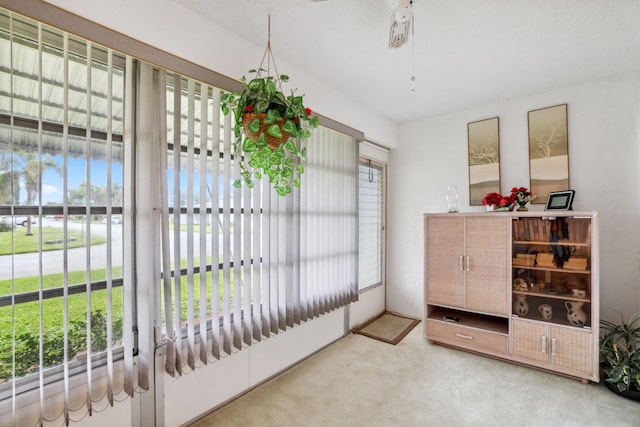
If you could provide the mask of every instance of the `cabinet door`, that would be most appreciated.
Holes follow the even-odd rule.
[[[483,218],[468,218],[466,225],[466,307],[471,310],[475,310],[488,313],[508,316],[508,301],[509,293],[508,270],[510,266],[510,259],[508,250],[510,246],[509,231],[509,218],[489,217]]]
[[[426,247],[427,301],[431,304],[438,304],[464,308],[465,304],[464,281],[464,218],[447,218],[435,217],[427,219],[426,236]]]
[[[591,332],[566,328],[552,327],[550,334],[551,338],[550,357],[550,362],[559,367],[585,372],[589,373],[591,364]]]
[[[548,348],[547,326],[517,319],[512,319],[512,355],[518,356],[537,361],[547,363],[549,359]]]

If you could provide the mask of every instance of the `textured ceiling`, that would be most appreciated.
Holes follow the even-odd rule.
[[[276,59],[281,57],[350,98],[379,112],[399,123],[526,95],[593,81],[640,70],[640,0],[413,0],[415,22],[414,37],[399,49],[388,48],[389,28],[394,0],[174,0],[258,46],[265,46],[267,18],[271,14],[271,43]],[[411,83],[411,75],[415,75],[415,87]]]

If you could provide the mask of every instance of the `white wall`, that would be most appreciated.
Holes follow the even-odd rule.
[[[467,123],[495,116],[500,117],[501,191],[507,194],[513,186],[529,187],[528,170],[528,138],[527,111],[564,103],[568,103],[568,118],[570,185],[576,192],[574,210],[599,210],[601,231],[601,317],[616,321],[618,311],[628,316],[640,310],[640,242],[638,226],[640,222],[640,179],[638,170],[640,162],[640,73],[599,82],[511,100],[401,125],[399,149],[392,151],[389,167],[388,271],[387,275],[388,309],[414,316],[422,316],[423,286],[423,212],[445,212],[447,208],[445,194],[448,184],[457,184],[460,197],[459,207],[461,211],[479,211],[482,207],[469,207],[468,189]],[[533,209],[543,209],[541,205],[534,205]]]

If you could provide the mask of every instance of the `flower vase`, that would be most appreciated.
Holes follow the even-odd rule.
[[[526,206],[527,202],[521,203],[522,202],[518,202],[517,212],[518,211],[528,211],[528,208]]]
[[[448,213],[454,213],[458,212],[458,206],[457,208],[458,198],[457,187],[454,185],[449,185],[447,189],[447,194],[446,196],[448,208]]]

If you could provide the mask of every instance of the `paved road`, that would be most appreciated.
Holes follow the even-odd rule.
[[[0,280],[24,277],[39,276],[40,254],[36,253],[21,254],[0,256]],[[42,274],[62,273],[65,253],[61,250],[42,252]],[[87,256],[86,252],[87,248],[83,247],[68,250],[67,263],[67,271],[81,271],[85,270]],[[111,229],[112,235],[112,266],[121,266],[123,246],[121,225],[113,224]],[[106,244],[90,246],[90,260],[92,269],[106,268]],[[94,223],[91,226],[91,233],[106,236],[107,228],[106,224]],[[182,257],[186,257],[187,239],[187,232],[181,232],[181,239]],[[63,227],[63,222],[50,219],[43,219],[43,226]],[[85,225],[81,223],[69,222],[67,227],[81,232]],[[195,235],[194,240],[194,257],[199,257],[199,235]],[[207,234],[207,252],[210,252],[211,236]],[[16,232],[25,232],[24,227],[17,227]],[[173,233],[170,233],[170,238],[173,239]]]
[[[15,278],[35,276],[39,275],[40,253],[21,254],[0,256],[0,280]],[[63,271],[64,251],[60,250],[42,251],[42,274],[59,273]],[[67,260],[68,271],[84,270],[87,262],[86,247],[68,250]],[[113,224],[112,227],[113,265],[122,265],[122,230],[120,225]],[[106,264],[106,244],[91,246],[91,256],[90,260],[92,268],[104,268]],[[91,224],[91,233],[106,236],[107,224]],[[43,219],[43,226],[63,227],[62,221]],[[86,224],[81,223],[69,222],[67,228],[82,232]],[[26,232],[25,227],[17,227],[15,232],[20,233]]]

